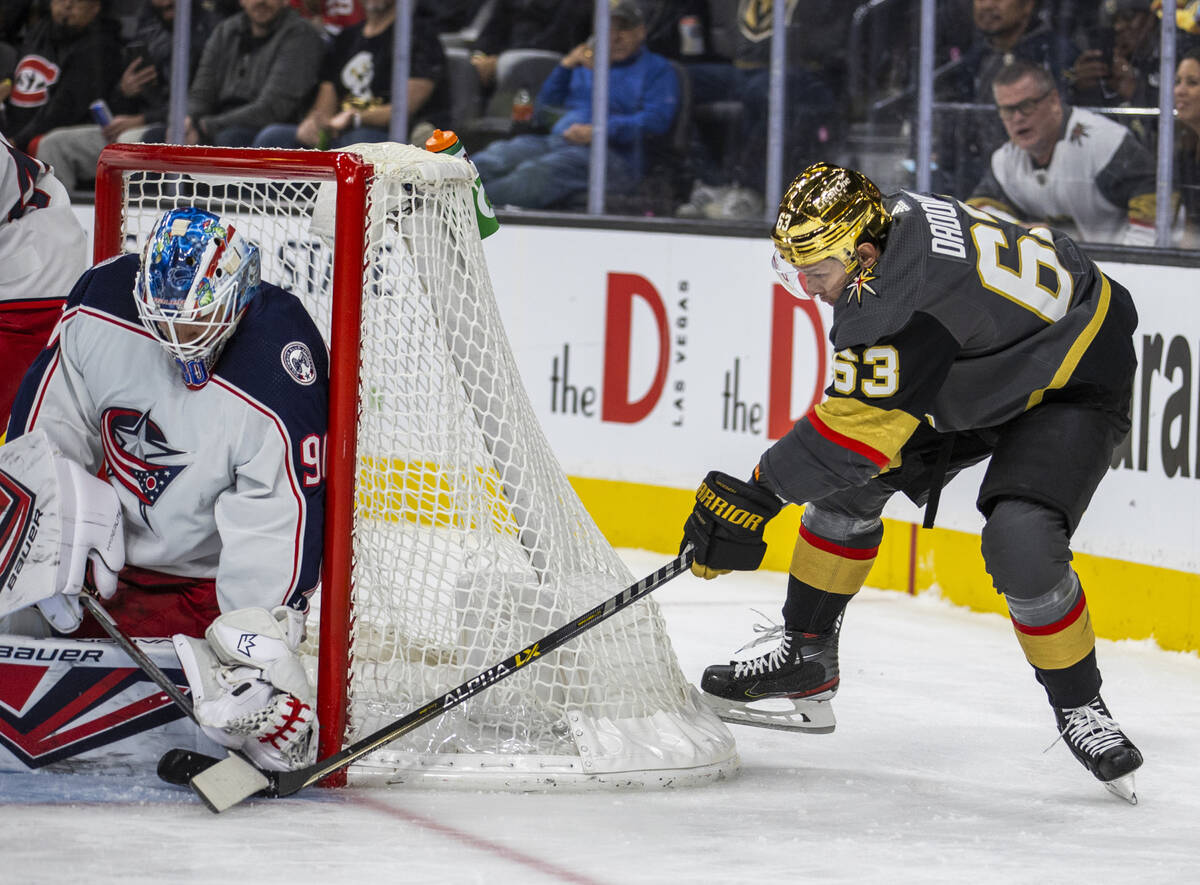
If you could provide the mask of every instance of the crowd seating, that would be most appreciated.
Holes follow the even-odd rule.
[[[828,78],[835,89],[835,113],[820,123],[821,135],[812,139],[823,158],[860,168],[887,190],[915,186],[917,54],[920,0],[862,0],[834,8],[844,29],[847,69]],[[624,214],[670,216],[688,199],[702,158],[711,165],[727,163],[736,155],[751,120],[740,100],[698,101],[691,90],[690,64],[696,61],[719,62],[733,59],[745,22],[729,15],[737,0],[707,0],[708,18],[702,18],[704,56],[671,58],[683,90],[683,99],[671,131],[647,144],[650,175],[634,194],[607,194],[607,211]],[[513,96],[522,89],[534,94],[571,46],[558,49],[512,47],[499,53],[494,85],[485,89],[471,60],[475,42],[503,0],[482,0],[465,27],[439,35],[446,56],[447,118],[427,122],[457,131],[470,151],[479,151],[491,141],[550,122],[514,120]],[[944,93],[939,85],[951,82],[980,38],[971,25],[971,3],[938,4],[938,27],[934,61],[936,92],[933,124],[935,144],[947,151],[968,140],[969,133],[994,121],[994,108],[984,100]],[[1039,4],[1038,24],[1063,31],[1078,44],[1106,20],[1101,0],[1065,0]],[[1152,148],[1157,132],[1158,109],[1113,105],[1094,108],[1127,125]],[[130,38],[145,0],[112,0],[106,5],[126,41]],[[794,151],[784,154],[785,177],[805,157]],[[195,0],[231,12],[238,10],[235,0]],[[654,0],[642,0],[651,23],[660,7]],[[788,40],[803,14],[805,4],[796,6]],[[696,4],[662,4],[661,9],[696,9]],[[822,31],[832,23],[813,21],[810,27]],[[785,105],[790,109],[803,98],[788,96]],[[414,0],[418,9],[437,0]],[[583,209],[578,198],[565,208]],[[934,156],[935,165],[955,158]],[[789,59],[787,64],[806,63],[807,59]],[[700,26],[693,15],[689,28]]]

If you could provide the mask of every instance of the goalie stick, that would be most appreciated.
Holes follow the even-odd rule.
[[[219,761],[187,751],[173,750],[164,755],[159,765],[159,775],[174,784],[188,778],[191,787],[213,812],[219,813],[258,793],[270,798],[289,796],[344,768],[367,754],[428,722],[557,648],[645,596],[689,568],[695,555],[690,545],[673,560],[605,601],[428,703],[313,765],[287,772],[262,772],[238,755]],[[205,770],[193,774],[202,765]]]
[[[191,698],[176,685],[149,656],[145,654],[114,620],[95,597],[84,591],[79,595],[83,606],[90,612],[105,631],[148,677],[194,722],[199,726]],[[174,768],[182,765],[184,761],[193,766],[203,765],[202,760],[208,760],[213,758],[193,751],[176,749],[165,755],[175,755]],[[172,781],[171,776],[172,767],[164,772],[164,761],[160,760],[157,774],[165,781],[185,785],[188,780]],[[260,789],[266,786],[266,780],[264,776]]]

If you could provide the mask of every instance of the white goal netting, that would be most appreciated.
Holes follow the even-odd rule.
[[[358,372],[357,460],[352,537],[351,620],[345,743],[360,737],[444,693],[633,583],[633,577],[592,521],[551,452],[520,381],[495,302],[477,228],[468,163],[404,145],[388,144],[351,148],[371,165],[361,288],[361,354],[331,352],[332,372]],[[719,778],[737,767],[732,737],[682,677],[655,601],[647,598],[373,755],[350,771],[355,776],[409,781],[421,777],[469,785],[661,785]],[[271,152],[241,152],[261,157],[261,174],[221,177],[173,173],[167,165],[125,173],[123,232],[127,251],[139,249],[155,219],[171,205],[198,204],[228,217],[263,253],[263,278],[298,294],[329,339],[333,250],[346,229],[363,219],[336,217],[333,182],[272,178],[284,161]],[[314,664],[322,628],[314,598],[307,645]]]

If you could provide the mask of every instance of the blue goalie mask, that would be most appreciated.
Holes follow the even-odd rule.
[[[170,210],[158,222],[145,246],[135,289],[135,300],[141,321],[179,363],[186,384],[193,388],[204,386],[223,347],[258,290],[260,279],[259,249],[245,240],[228,221],[201,209],[190,207]]]

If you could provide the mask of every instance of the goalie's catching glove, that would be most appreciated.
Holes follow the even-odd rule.
[[[195,714],[204,732],[223,746],[242,750],[251,761],[266,770],[291,770],[313,762],[316,752],[314,694],[296,650],[303,636],[303,614],[281,606],[270,612],[257,608],[242,609],[221,615],[207,628],[205,641],[179,634],[171,637],[192,691]]]
[[[685,523],[681,551],[689,542],[694,547],[695,557],[691,569],[695,575],[707,579],[736,570],[753,570],[758,568],[766,551],[763,532],[766,523],[778,513],[784,503],[765,486],[755,481],[746,482],[717,471],[711,471],[697,489],[695,507]]]

